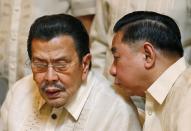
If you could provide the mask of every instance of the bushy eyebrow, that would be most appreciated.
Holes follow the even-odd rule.
[[[41,58],[35,57],[34,57],[33,56],[32,61],[47,61]]]
[[[62,57],[57,58],[50,60],[53,62],[63,61],[70,62],[71,60],[71,58],[69,57],[64,56]],[[42,58],[36,57],[35,57],[31,60],[35,61],[39,61],[46,62],[47,60]]]
[[[61,61],[70,62],[73,60],[69,57],[63,56],[65,57],[61,57],[53,60],[55,62]]]

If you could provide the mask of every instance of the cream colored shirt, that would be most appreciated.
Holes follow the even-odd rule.
[[[73,96],[64,107],[56,108],[52,108],[42,99],[34,82],[32,79],[32,75],[25,77],[16,83],[13,88],[9,89],[8,95],[1,109],[1,116],[4,123],[5,131],[64,131],[139,131],[141,130],[136,111],[129,101],[127,104],[123,99],[114,92],[106,79],[94,73],[90,72],[88,76],[87,82],[82,85],[79,89],[76,95]]]
[[[145,115],[145,119],[143,131],[177,131],[176,126],[175,124],[174,125],[172,129],[172,127],[167,129],[166,130],[166,126],[163,125],[167,125],[167,128],[170,121],[166,120],[170,117],[167,116],[172,116],[172,114],[177,113],[176,110],[178,107],[174,106],[173,105],[170,101],[169,103],[169,99],[173,98],[174,95],[178,94],[178,92],[172,92],[173,88],[175,88],[174,85],[177,80],[182,74],[185,71],[186,67],[185,61],[184,58],[181,58],[175,63],[171,66],[154,82],[148,89],[146,93]],[[169,113],[168,114],[168,115],[164,115],[164,111],[165,113],[168,109],[169,111],[171,109],[166,107],[168,106],[175,109],[173,113],[173,111]],[[186,85],[187,84],[183,83],[182,87],[179,87],[180,89]],[[176,123],[177,119],[177,118],[173,120],[173,123],[175,123]],[[179,101],[174,101],[178,103],[175,105],[178,105]],[[180,131],[187,131],[182,129],[181,129]],[[171,92],[175,94],[171,95]],[[177,96],[181,98],[183,96]],[[167,100],[167,96],[169,97]],[[166,106],[165,104],[166,102]]]

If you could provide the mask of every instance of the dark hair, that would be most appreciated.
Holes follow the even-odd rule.
[[[90,53],[89,44],[89,37],[87,32],[85,28],[81,22],[76,18],[72,16],[65,14],[54,14],[56,15],[51,15],[43,16],[39,18],[36,19],[32,25],[31,25],[27,42],[27,49],[29,58],[31,59],[32,55],[32,49],[31,51],[32,44],[32,40],[35,39],[45,40],[48,41],[57,36],[63,35],[67,35],[71,36],[74,40],[76,50],[79,57],[80,62],[82,62],[82,58],[88,53]]]
[[[165,51],[168,53],[172,53],[181,56],[183,56],[183,48],[181,42],[181,36],[180,31],[177,25],[173,19],[165,15],[160,14],[155,12],[147,11],[137,11],[128,14],[121,18],[115,25],[113,30],[114,32],[123,31],[124,35],[122,39],[123,42],[128,42],[132,44],[138,41],[142,40],[147,41],[153,44],[153,45],[156,49],[160,49],[161,51]]]

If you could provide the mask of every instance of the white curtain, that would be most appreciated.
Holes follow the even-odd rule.
[[[15,81],[23,76],[24,76],[25,72],[25,65],[24,67],[26,60],[26,41],[29,24],[30,22],[31,24],[31,11],[32,9],[31,4],[31,0],[1,0],[0,7],[0,70],[1,76],[5,77],[9,80],[9,84],[12,85]]]

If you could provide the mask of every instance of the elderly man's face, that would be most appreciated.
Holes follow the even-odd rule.
[[[79,61],[79,59],[76,51],[74,45],[74,40],[69,36],[66,35],[62,36],[56,37],[48,41],[38,40],[40,39],[34,39],[32,42],[32,71],[34,76],[33,77],[39,88],[39,90],[42,96],[48,104],[54,107],[59,107],[64,105],[70,97],[74,95],[80,86],[85,77],[84,76],[84,66]]]
[[[112,44],[112,48],[111,50],[114,57],[114,60],[112,65],[110,69],[110,73],[115,77],[115,84],[118,85],[126,90],[129,95],[136,95],[143,96],[145,91],[146,90],[142,89],[142,85],[144,82],[144,77],[145,73],[144,66],[144,56],[139,47],[131,47],[126,43],[122,42],[123,34],[122,32],[119,32],[114,35],[114,36]]]

